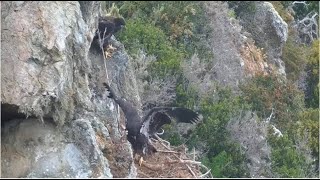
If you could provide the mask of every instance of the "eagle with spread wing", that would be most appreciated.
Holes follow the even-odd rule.
[[[134,152],[141,155],[140,164],[141,164],[143,156],[157,152],[150,142],[150,138],[158,132],[164,124],[170,124],[173,117],[177,122],[190,123],[197,123],[201,119],[201,115],[191,110],[186,108],[176,107],[155,107],[150,110],[143,118],[140,117],[137,110],[131,103],[127,101],[123,98],[116,96],[114,92],[107,83],[103,83],[109,92],[108,97],[113,99],[120,107],[124,113],[126,120],[126,128],[128,132],[127,139],[132,145]]]

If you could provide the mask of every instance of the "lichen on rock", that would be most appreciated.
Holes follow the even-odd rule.
[[[110,81],[126,90],[125,95],[138,98],[136,89],[134,76],[130,72],[129,57],[120,43],[115,40],[113,42],[118,48],[111,59],[106,62],[101,54],[95,54],[90,48],[97,25],[97,21],[100,11],[100,2],[3,2],[1,8],[2,12],[1,81],[1,98],[3,111],[2,116],[2,135],[1,139],[2,163],[1,177],[17,177],[40,178],[48,177],[61,178],[90,178],[135,177],[137,173],[133,163],[131,145],[123,138],[124,130],[119,128],[124,122],[124,118],[112,100],[105,98],[105,91],[101,87],[102,82]]]

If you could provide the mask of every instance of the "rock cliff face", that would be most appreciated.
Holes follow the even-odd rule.
[[[209,42],[211,45],[214,56],[213,63],[213,68],[206,73],[211,75],[210,79],[214,79],[222,85],[231,87],[232,89],[237,90],[240,82],[258,72],[264,74],[269,73],[271,69],[274,70],[283,76],[285,76],[285,69],[283,61],[280,58],[282,54],[282,48],[288,36],[288,27],[273,7],[271,3],[265,2],[255,2],[255,11],[248,13],[242,13],[240,17],[240,21],[229,15],[229,11],[227,3],[223,2],[205,2],[204,5],[206,14],[212,31]]]
[[[286,22],[282,19],[271,3],[267,2],[255,2],[255,8],[254,12],[246,13],[242,13],[240,23],[246,31],[248,31],[252,36],[257,46],[264,49],[267,56],[268,62],[276,66],[278,70],[277,70],[280,75],[285,76],[285,67],[284,63],[281,59],[282,52],[282,48],[287,39],[288,35],[288,26]]]
[[[114,40],[112,42],[117,48],[112,57],[105,62],[102,55],[89,48],[97,25],[97,20],[100,10],[100,2],[25,2],[1,2],[1,34],[2,38],[1,51],[1,149],[1,177],[68,177],[72,178],[113,177],[136,177],[136,170],[133,163],[131,145],[124,139],[125,133],[121,127],[124,123],[124,117],[119,109],[112,100],[107,98],[101,82],[109,82],[116,90],[123,89],[120,93],[135,102],[139,102],[133,72],[129,63],[129,58],[121,44]]]

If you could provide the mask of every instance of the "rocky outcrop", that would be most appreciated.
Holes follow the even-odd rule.
[[[2,155],[1,164],[1,177],[20,177],[41,178],[45,177],[70,178],[85,178],[136,177],[136,171],[133,161],[131,146],[125,138],[125,133],[121,125],[124,125],[124,116],[112,100],[106,97],[102,82],[109,82],[114,89],[135,102],[139,101],[134,75],[130,65],[129,58],[121,44],[114,39],[110,42],[118,48],[106,62],[101,54],[90,48],[97,24],[97,20],[100,10],[100,2],[25,2],[1,2],[1,21],[2,40],[1,49],[1,93],[2,123],[1,150]]]
[[[219,85],[232,87],[230,88],[236,92],[239,91],[239,84],[249,77],[251,77],[259,73],[266,74],[272,72],[269,70],[274,69],[277,71],[283,71],[278,69],[276,65],[275,69],[272,62],[267,60],[268,54],[263,51],[254,44],[254,36],[250,34],[251,32],[246,32],[247,28],[241,26],[239,21],[230,15],[230,11],[226,2],[205,2],[204,5],[209,26],[212,30],[208,40],[211,46],[214,57],[212,60],[212,68],[208,71],[204,72],[204,80],[200,87],[210,87],[208,81],[212,88],[213,81],[217,81]],[[280,48],[275,44],[271,48],[270,52],[273,53],[272,48]],[[208,93],[208,88],[203,91]],[[284,42],[286,37],[282,37]],[[188,65],[191,67],[196,67],[193,65]],[[281,53],[277,56],[279,59]],[[193,72],[190,76],[194,76]],[[272,46],[268,44],[266,46]],[[263,29],[263,34],[265,34]],[[191,71],[195,72],[196,70]]]
[[[286,22],[282,19],[271,3],[267,2],[255,2],[255,8],[254,12],[242,12],[240,18],[240,23],[246,31],[250,33],[255,41],[256,45],[261,48],[264,48],[269,63],[276,65],[278,73],[285,76],[285,67],[284,63],[281,59],[282,52],[282,48],[287,39],[288,35],[288,26]]]

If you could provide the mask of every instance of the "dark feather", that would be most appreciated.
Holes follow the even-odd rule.
[[[159,131],[164,124],[170,124],[173,117],[179,123],[197,123],[200,119],[200,115],[192,110],[186,108],[174,107],[156,107],[151,109],[142,120],[138,114],[138,111],[133,105],[122,98],[117,96],[107,83],[102,84],[106,87],[109,92],[109,97],[114,99],[115,101],[121,108],[124,113],[127,120],[126,124],[126,128],[128,131],[128,139],[132,145],[135,152],[144,155],[154,152],[156,149],[149,143],[150,139],[149,138]]]
[[[96,43],[99,47],[98,51],[99,50],[101,50],[101,45],[104,50],[109,45],[109,41],[112,35],[117,32],[125,26],[125,22],[123,18],[118,18],[110,16],[102,16],[104,17],[100,17],[98,21],[99,21],[98,28],[95,35],[93,40],[95,45]]]
[[[144,117],[143,121],[143,125],[148,126],[144,129],[148,132],[149,136],[151,136],[158,132],[163,125],[166,124],[170,124],[171,122],[171,118],[175,118],[178,123],[184,122],[182,123],[195,123],[200,120],[200,118],[199,114],[191,110],[186,108],[176,107],[156,107],[152,109],[151,109],[148,114]]]

